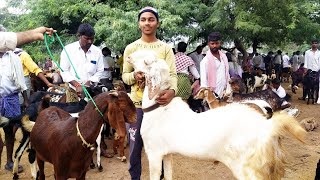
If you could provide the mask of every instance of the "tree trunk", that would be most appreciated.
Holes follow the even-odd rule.
[[[239,39],[235,39],[234,42],[236,48],[243,54],[243,58],[242,65],[247,63],[248,54],[245,48],[242,43]]]
[[[253,50],[253,54],[255,54],[257,52],[258,46],[259,43],[257,39],[253,39],[253,43],[252,46]]]

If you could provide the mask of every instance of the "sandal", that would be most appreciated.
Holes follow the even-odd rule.
[[[5,169],[12,172],[13,171],[13,167],[14,163],[12,162],[11,161],[8,165],[8,162],[5,166]],[[18,173],[19,173],[23,172],[23,167],[20,165],[18,165]]]

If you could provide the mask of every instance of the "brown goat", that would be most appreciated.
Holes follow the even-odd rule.
[[[46,161],[52,163],[54,167],[55,177],[58,180],[64,180],[68,178],[85,179],[86,173],[91,162],[96,140],[100,131],[103,121],[109,121],[110,125],[115,128],[119,136],[121,137],[125,135],[125,122],[132,123],[136,122],[136,112],[134,104],[125,92],[107,92],[96,96],[95,101],[98,107],[103,114],[102,118],[91,101],[89,102],[83,111],[79,113],[79,118],[74,118],[70,116],[70,114],[56,107],[50,107],[40,112],[34,125],[24,117],[22,124],[27,130],[30,125],[32,129],[30,136],[31,143],[36,152],[36,156],[39,169],[40,180],[45,179],[44,170],[44,162]]]
[[[224,106],[228,104],[227,102],[222,100],[220,101],[209,88],[200,88],[200,89],[194,98],[197,99],[204,99],[208,104],[210,109],[213,109],[219,107]],[[246,101],[242,102],[240,102],[254,109],[260,113],[266,116],[268,119],[272,117],[272,109],[268,107],[261,107],[254,102]],[[262,108],[266,108],[264,109],[268,112],[264,112]]]
[[[204,99],[208,104],[210,109],[213,109],[221,106],[225,106],[227,103],[223,101],[220,102],[214,94],[210,89],[211,88],[200,88],[200,90],[198,92],[194,97],[194,99]]]

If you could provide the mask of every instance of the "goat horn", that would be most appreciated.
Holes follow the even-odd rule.
[[[111,90],[109,94],[114,96],[118,97],[118,92],[114,90]]]

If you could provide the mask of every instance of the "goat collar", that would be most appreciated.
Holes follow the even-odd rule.
[[[78,124],[78,120],[77,119],[76,126],[77,132],[77,136],[79,136],[82,142],[82,145],[88,148],[92,151],[95,149],[94,144],[91,144],[87,142],[86,141],[83,137],[80,131]]]
[[[159,107],[161,106],[157,103],[154,104],[146,108],[144,108],[141,110],[145,113],[152,111],[158,108]]]

